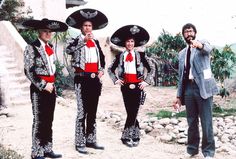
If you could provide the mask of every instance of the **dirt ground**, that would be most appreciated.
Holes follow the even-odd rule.
[[[182,159],[186,158],[186,146],[177,144],[166,144],[159,141],[148,135],[146,135],[142,138],[139,146],[134,148],[130,148],[123,145],[120,140],[121,134],[120,130],[114,129],[105,122],[98,121],[97,136],[99,144],[104,145],[106,149],[102,151],[100,150],[88,149],[89,153],[88,155],[79,154],[74,148],[74,131],[75,127],[76,105],[74,91],[64,91],[65,100],[63,105],[61,102],[57,104],[54,117],[53,129],[54,151],[59,152],[63,154],[63,159],[75,159],[79,158],[84,159],[155,159]],[[32,116],[31,105],[24,105],[20,106],[7,108],[13,117],[0,117],[0,143],[9,148],[16,150],[19,154],[23,155],[25,159],[30,159],[31,137]],[[149,87],[146,89],[147,93],[147,99],[145,105],[141,107],[138,118],[144,116],[149,112],[156,112],[161,109],[165,109],[172,110],[171,105],[175,98],[176,90],[174,87],[165,88],[155,87]],[[109,111],[121,112],[125,115],[125,111],[120,91],[118,86],[109,85],[109,86],[104,85],[101,98],[100,97],[98,112]],[[231,159],[235,157],[221,153],[216,153],[215,158],[218,159]],[[201,159],[204,157],[200,154],[195,158]]]

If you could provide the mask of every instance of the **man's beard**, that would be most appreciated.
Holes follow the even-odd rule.
[[[197,37],[195,36],[189,35],[188,37],[184,38],[186,42],[186,43],[191,44],[191,40],[193,40]]]

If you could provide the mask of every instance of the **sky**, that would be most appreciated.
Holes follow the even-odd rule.
[[[182,26],[187,23],[193,23],[196,27],[198,32],[197,35],[197,39],[204,39],[208,40],[211,44],[219,46],[224,46],[225,44],[229,44],[236,43],[236,13],[235,0],[141,0],[86,0],[87,4],[78,8],[92,8],[97,9],[104,13],[108,18],[108,24],[106,28],[99,30],[94,32],[95,36],[100,37],[105,37],[110,36],[119,28],[125,25],[134,24],[139,25],[143,27],[149,32],[151,39],[156,40],[161,33],[162,33],[163,29],[173,35],[181,32]]]

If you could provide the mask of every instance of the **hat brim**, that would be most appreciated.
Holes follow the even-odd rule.
[[[35,20],[31,19],[33,20],[29,20],[22,23],[23,26],[28,28],[31,29],[36,29],[34,30],[43,29],[48,29],[52,31],[53,32],[63,32],[67,30],[68,28],[67,24],[64,23],[59,21],[53,20],[44,19],[40,20]]]
[[[93,26],[93,30],[96,30],[101,29],[107,26],[108,22],[108,20],[106,16],[101,12],[97,10],[93,9],[85,8],[87,9],[81,9],[74,12],[69,16],[67,17],[66,22],[68,25],[72,27],[77,29],[81,29],[83,24],[85,21],[89,21],[91,22]]]
[[[125,47],[125,41],[131,38],[133,38],[135,41],[135,47],[138,47],[144,45],[149,41],[150,37],[148,33],[143,27],[136,25],[127,25],[120,28],[116,31],[115,32],[111,37],[111,42],[116,45],[118,46]]]

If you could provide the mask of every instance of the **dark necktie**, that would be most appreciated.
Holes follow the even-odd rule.
[[[192,47],[188,47],[187,54],[186,64],[186,68],[185,72],[186,70],[185,78],[188,79],[189,79],[190,65],[190,60],[191,52],[190,48]]]
[[[133,57],[131,53],[132,52],[129,52],[126,57],[126,60],[124,61],[128,62],[132,62],[133,61]]]
[[[45,46],[45,50],[48,55],[49,56],[53,54],[54,52],[52,48],[46,44]]]

